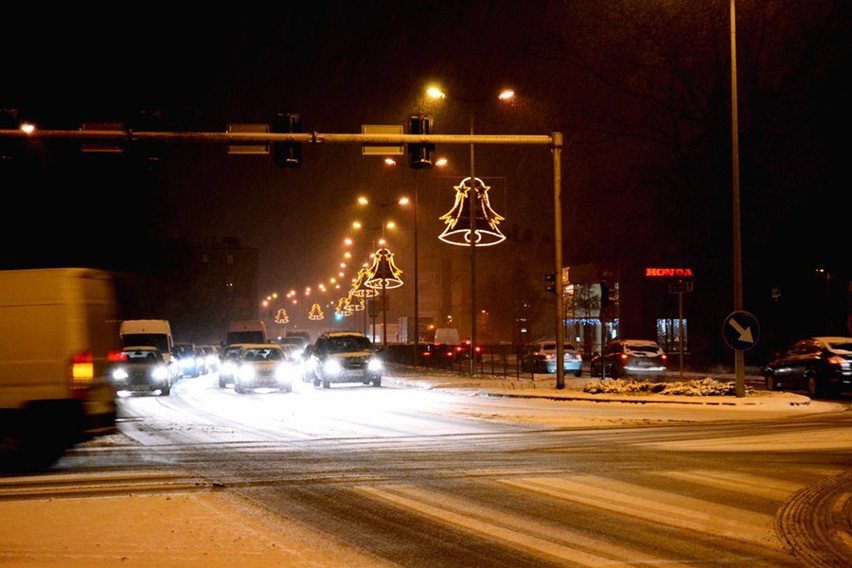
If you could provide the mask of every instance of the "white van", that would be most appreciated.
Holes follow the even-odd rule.
[[[117,306],[111,276],[105,272],[83,267],[0,271],[0,424],[0,468],[40,468],[50,465],[76,443],[116,431],[116,394],[107,376],[110,355],[119,349]]]
[[[265,323],[261,320],[236,320],[230,322],[226,338],[226,345],[242,343],[267,343],[269,342]]]
[[[174,353],[174,343],[169,321],[162,319],[137,319],[121,321],[119,333],[122,347],[135,346],[153,346],[158,348],[171,371],[173,378],[179,378],[182,374],[179,367],[179,363]]]

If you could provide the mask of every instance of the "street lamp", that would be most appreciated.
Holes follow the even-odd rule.
[[[406,207],[410,204],[410,199],[406,196],[402,196],[395,200],[383,201],[373,201],[365,196],[359,196],[357,200],[358,204],[363,207],[372,206],[380,207],[383,210],[395,205]],[[381,306],[383,318],[383,344],[386,345],[387,339],[387,307],[384,287],[372,286],[365,280],[364,285],[374,291],[381,290],[382,294]],[[381,226],[382,236],[378,243],[382,250],[386,250],[387,244],[385,237],[385,229],[395,229],[396,223],[383,214],[383,220]],[[359,228],[363,227],[357,220],[352,227]],[[374,241],[373,250],[377,249]],[[388,163],[388,165],[395,165],[395,163]],[[416,244],[415,246],[415,256],[416,254]],[[376,260],[374,254],[374,264]],[[380,227],[371,227],[377,229]]]
[[[477,179],[475,173],[475,144],[470,142],[470,180],[471,186],[468,192],[470,219],[469,235],[470,249],[470,304],[471,332],[469,353],[470,363],[470,375],[475,374],[475,351],[477,343],[477,328],[476,289],[476,255],[475,251],[479,240],[476,224],[476,204],[478,193],[476,189]],[[430,86],[427,90],[427,95],[434,99],[441,100],[447,98],[446,93],[436,86]],[[514,96],[514,91],[507,89],[498,93],[498,100],[505,102],[511,101]],[[474,114],[471,108],[469,123],[470,136],[474,136]],[[473,102],[455,98],[452,99],[466,102],[472,106]]]

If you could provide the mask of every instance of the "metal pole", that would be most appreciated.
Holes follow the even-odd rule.
[[[561,159],[562,137],[561,133],[553,133],[553,144],[552,148],[553,158],[554,188],[555,267],[559,289],[555,312],[556,322],[556,343],[557,347],[556,376],[556,389],[565,389],[564,372],[564,314],[562,276],[563,253],[562,232],[561,181]]]
[[[684,330],[683,307],[683,291],[678,291],[678,311],[679,323],[678,327],[679,333],[679,379],[683,381],[684,357]]]
[[[385,349],[387,348],[387,317],[386,294],[386,279],[382,279],[382,305],[383,323],[383,327],[382,348]]]
[[[741,312],[743,305],[741,240],[740,225],[741,221],[740,202],[739,167],[737,90],[736,53],[736,31],[735,0],[730,0],[730,29],[731,73],[732,161],[732,171],[733,241],[734,309]],[[743,350],[735,350],[735,371],[736,375],[735,392],[736,397],[745,397],[744,354]]]
[[[418,280],[419,276],[418,259],[418,214],[419,192],[419,177],[415,171],[414,215],[414,354],[413,361],[415,368],[418,366],[419,360],[419,293]]]
[[[470,143],[470,187],[469,191],[470,207],[470,257],[471,287],[470,291],[471,311],[471,332],[469,356],[470,356],[470,374],[474,376],[476,367],[475,358],[475,348],[477,340],[476,325],[476,287],[475,254],[477,236],[476,231],[476,190],[474,161],[474,144]],[[474,132],[474,119],[472,114],[470,120],[470,132],[472,136]]]

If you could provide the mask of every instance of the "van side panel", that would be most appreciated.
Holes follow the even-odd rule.
[[[58,452],[79,441],[115,431],[116,407],[115,392],[106,376],[109,351],[119,348],[117,310],[111,279],[106,272],[81,268],[0,271],[0,430],[0,456],[10,452],[2,444],[26,442],[48,447],[45,455]],[[72,382],[72,371],[76,356],[78,366]],[[91,358],[91,365],[79,363]]]
[[[241,343],[268,343],[268,337],[264,321],[259,320],[240,320],[230,322],[226,338],[226,345]]]

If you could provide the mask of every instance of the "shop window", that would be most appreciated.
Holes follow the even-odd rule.
[[[687,319],[657,319],[657,342],[668,353],[680,352],[681,330],[681,323],[683,326],[683,352],[689,352],[688,333]]]

